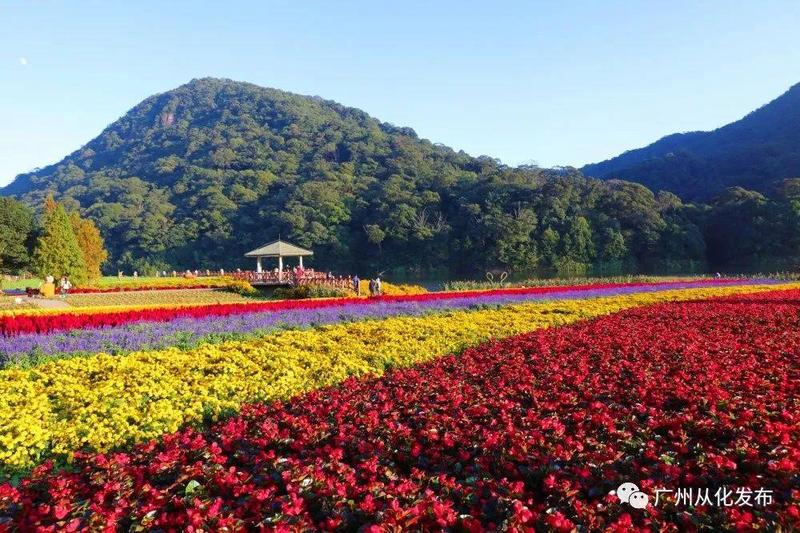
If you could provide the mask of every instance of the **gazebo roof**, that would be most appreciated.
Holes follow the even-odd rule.
[[[263,245],[256,249],[246,253],[244,257],[286,257],[309,256],[313,255],[312,251],[300,247],[286,242],[279,239]]]

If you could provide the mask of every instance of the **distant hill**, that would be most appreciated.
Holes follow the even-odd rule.
[[[797,84],[775,100],[737,121],[710,132],[694,132],[669,135],[646,147],[628,151],[612,159],[583,167],[584,174],[603,179],[621,179],[638,182],[653,190],[668,190],[687,200],[708,200],[728,187],[737,186],[762,192],[771,192],[774,186],[783,179],[800,177],[800,84]]]
[[[656,195],[639,185],[617,181],[586,180],[576,169],[545,170],[532,166],[511,168],[489,157],[475,157],[419,138],[412,129],[385,124],[362,111],[326,100],[229,80],[204,78],[147,98],[88,143],[58,163],[18,177],[0,193],[15,196],[36,207],[50,194],[96,221],[110,250],[109,270],[254,267],[242,254],[279,236],[316,251],[312,263],[327,269],[401,275],[482,275],[490,267],[519,272],[546,269],[577,273],[594,264],[606,273],[669,261],[669,265],[698,264],[705,260],[705,245],[693,211],[685,211],[673,195]]]

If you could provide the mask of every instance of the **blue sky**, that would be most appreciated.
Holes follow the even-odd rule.
[[[55,162],[96,136],[103,128],[150,94],[165,91],[196,77],[215,75],[327,98],[363,109],[381,120],[415,128],[420,136],[478,155],[490,155],[510,164],[577,165],[605,159],[673,132],[714,128],[736,119],[779,95],[800,80],[800,49],[796,30],[800,25],[800,1],[671,1],[423,2],[179,1],[0,1],[0,185],[9,182],[17,173]]]

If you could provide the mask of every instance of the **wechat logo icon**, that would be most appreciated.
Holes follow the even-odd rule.
[[[638,509],[643,509],[647,507],[649,503],[649,499],[648,495],[640,491],[636,484],[629,482],[624,482],[615,491],[611,491],[611,494],[615,494],[619,499],[621,503],[627,503],[632,507]]]

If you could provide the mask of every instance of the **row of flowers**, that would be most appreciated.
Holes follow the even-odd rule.
[[[792,530],[799,527],[800,416],[798,411],[800,360],[800,291],[777,291],[713,301],[668,304],[638,309],[563,328],[545,330],[467,350],[460,356],[443,357],[416,367],[390,371],[381,378],[348,379],[337,387],[311,392],[286,403],[246,405],[240,416],[226,419],[203,431],[188,428],[125,453],[76,454],[71,470],[58,471],[48,462],[17,486],[0,486],[0,521],[17,528],[171,530],[414,530],[513,531]],[[664,493],[656,504],[657,489],[704,488],[709,492],[736,487],[768,489],[774,501],[749,501],[749,506],[682,502]],[[651,500],[647,509],[635,509],[609,493],[623,482],[634,482]],[[617,305],[642,296],[618,298]],[[436,350],[420,358],[433,360]]]
[[[232,291],[220,289],[180,289],[181,290],[130,291],[114,293],[69,294],[65,300],[71,308],[68,312],[74,312],[76,308],[86,308],[91,312],[96,312],[96,307],[101,306],[109,311],[128,309],[135,309],[141,306],[166,307],[252,303],[254,299]]]
[[[116,355],[136,350],[151,350],[174,346],[189,348],[208,342],[218,342],[262,336],[281,329],[300,328],[350,321],[387,318],[393,316],[414,316],[487,306],[497,306],[548,299],[564,299],[587,298],[705,286],[697,283],[689,282],[677,285],[673,283],[613,286],[602,288],[565,288],[561,290],[544,292],[536,291],[515,292],[501,291],[486,291],[469,294],[449,294],[449,298],[427,298],[411,300],[384,299],[371,301],[369,306],[360,301],[352,301],[346,304],[316,308],[287,309],[220,316],[207,316],[180,318],[163,322],[145,321],[101,328],[90,328],[65,332],[55,331],[0,337],[0,366],[36,364],[53,358],[69,355],[105,352]]]
[[[248,282],[230,277],[209,277],[198,279],[170,278],[152,279],[139,283],[133,282],[107,286],[92,286],[78,287],[71,289],[70,294],[97,294],[127,292],[204,289],[221,288],[232,288],[243,285],[250,286]],[[400,295],[423,294],[429,291],[420,285],[402,284],[383,282],[381,292],[388,295]],[[360,291],[364,294],[368,293],[369,280],[363,280],[360,286]]]
[[[70,293],[77,294],[111,293],[124,292],[190,289],[225,288],[236,282],[233,278],[218,276],[216,277],[194,278],[175,277],[149,278],[124,278],[117,280],[102,279],[90,284],[70,289]],[[11,289],[6,293],[13,294],[25,294],[24,289]],[[39,280],[31,280],[30,286],[36,286]]]
[[[402,295],[393,295],[367,299],[351,297],[310,300],[277,301],[225,304],[140,305],[128,307],[113,306],[109,307],[78,308],[67,311],[39,310],[35,311],[24,310],[16,313],[0,312],[0,336],[10,336],[31,333],[117,326],[126,323],[145,321],[166,321],[183,317],[228,316],[228,315],[294,309],[314,309],[331,306],[354,305],[366,305],[384,301],[415,302],[442,300],[486,294],[548,294],[568,290],[590,290],[626,286],[630,287],[647,286],[653,284],[592,284],[568,287],[551,287],[500,289],[484,291],[445,292]],[[677,288],[692,286],[721,286],[756,283],[773,283],[769,280],[709,280],[692,282],[669,282],[657,285],[671,285]]]
[[[105,286],[94,286],[74,287],[70,292],[76,294],[111,293],[122,292],[152,291],[192,289],[225,288],[234,280],[228,278],[218,277],[220,278],[211,277],[199,279],[171,278],[164,278],[139,282],[131,282]]]
[[[283,400],[304,392],[337,383],[351,376],[383,373],[387,368],[408,366],[494,338],[499,338],[654,303],[769,290],[767,286],[736,286],[719,288],[689,289],[581,300],[522,304],[493,309],[462,311],[419,317],[402,317],[325,326],[308,330],[292,330],[253,340],[206,344],[187,350],[172,348],[113,357],[106,354],[57,360],[27,369],[8,368],[0,372],[0,465],[7,473],[33,466],[48,457],[69,458],[71,453],[82,449],[107,450],[174,432],[185,424],[202,422],[239,409],[246,402]]]

